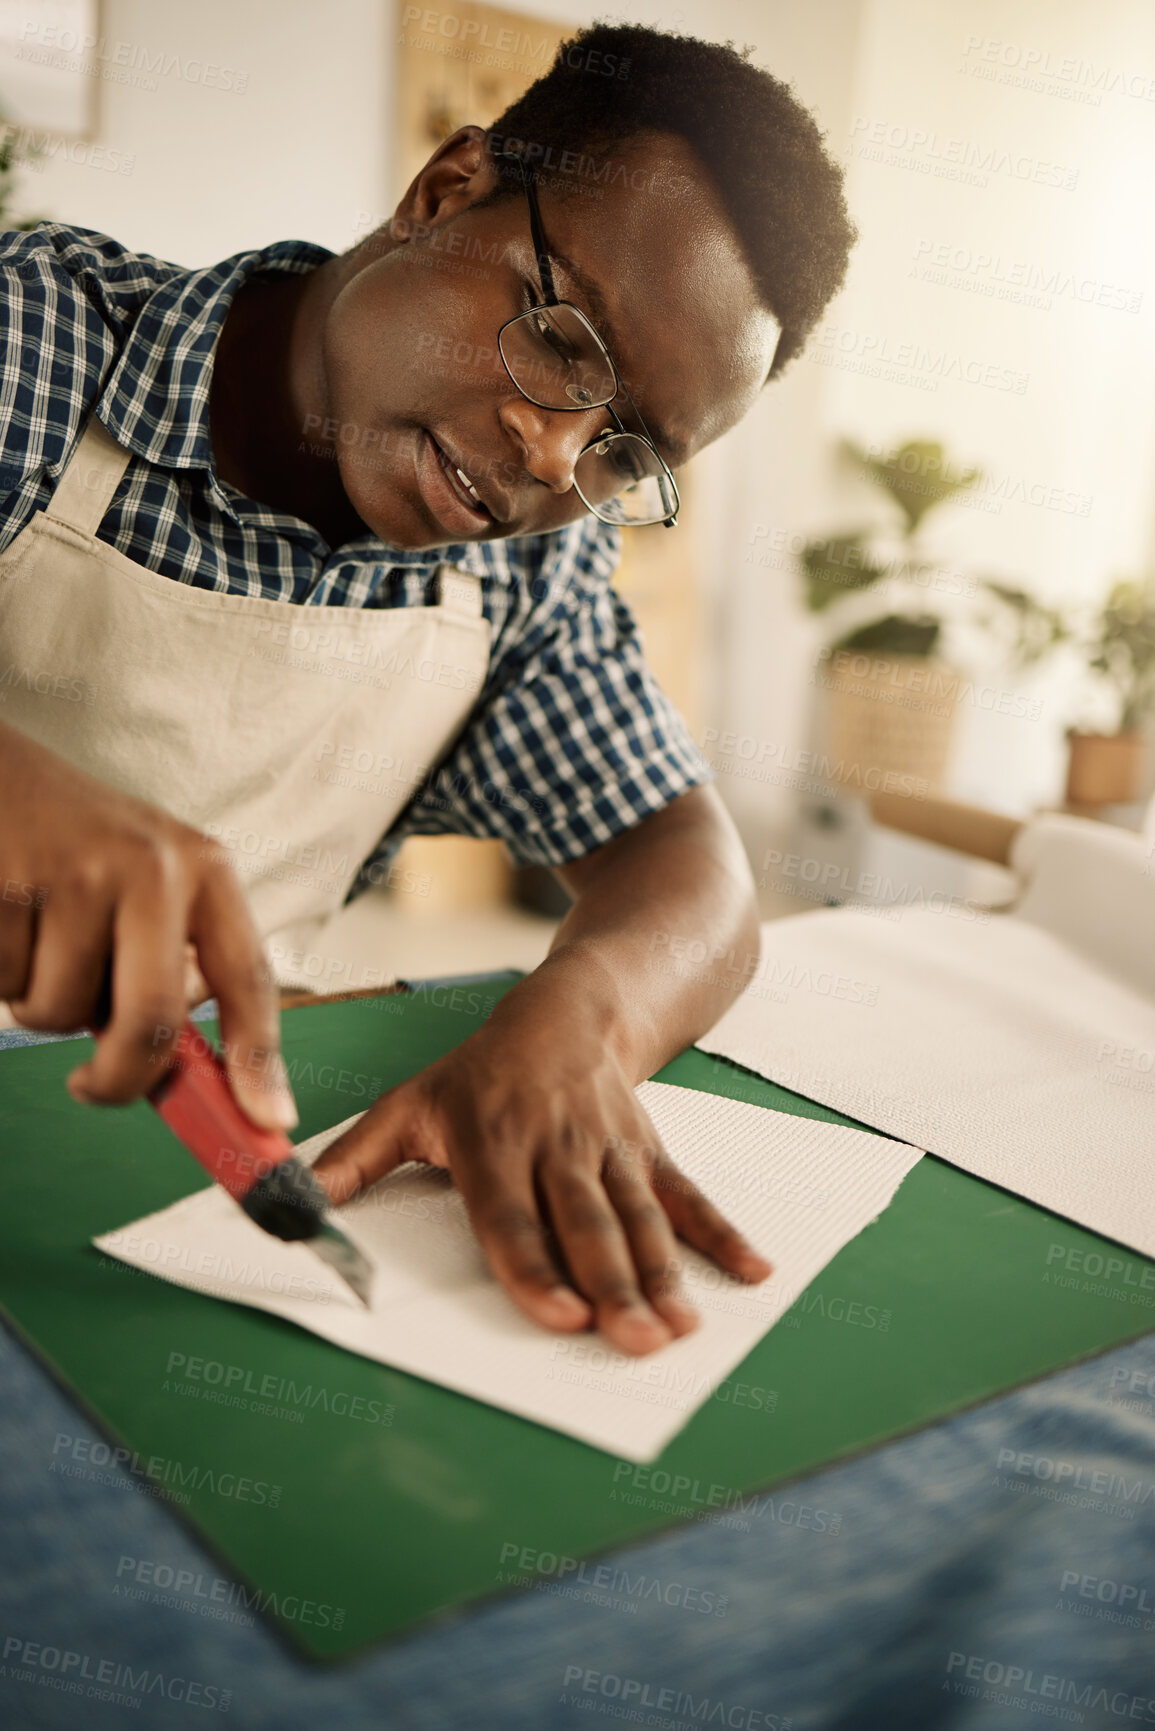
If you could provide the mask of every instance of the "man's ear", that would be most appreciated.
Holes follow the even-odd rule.
[[[409,241],[415,233],[435,228],[481,200],[496,185],[497,173],[485,149],[486,130],[479,125],[468,125],[458,129],[439,145],[407,190],[398,205],[390,224],[391,238],[401,242]]]

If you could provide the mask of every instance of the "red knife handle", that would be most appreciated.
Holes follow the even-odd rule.
[[[178,1033],[172,1066],[148,1098],[156,1111],[209,1174],[234,1198],[259,1227],[286,1242],[313,1239],[322,1230],[329,1201],[326,1193],[307,1167],[297,1159],[292,1144],[283,1132],[261,1130],[244,1115],[234,1099],[223,1063],[214,1048],[189,1022]]]
[[[150,1093],[149,1100],[163,1120],[210,1175],[240,1203],[272,1169],[293,1156],[293,1146],[284,1132],[259,1129],[243,1114],[232,1093],[225,1067],[210,1042],[188,1021],[177,1035],[171,1068]]]

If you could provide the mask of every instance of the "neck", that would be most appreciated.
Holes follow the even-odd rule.
[[[328,307],[341,285],[340,259],[334,259],[303,276],[260,275],[243,284],[230,307],[215,351],[210,397],[210,424],[218,477],[260,504],[304,519],[333,547],[369,532],[345,495],[334,451],[315,442],[306,429],[322,426],[328,415],[321,354],[321,334]]]

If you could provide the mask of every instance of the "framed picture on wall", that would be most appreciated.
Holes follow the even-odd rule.
[[[107,64],[101,33],[101,0],[0,0],[0,121],[27,133],[34,143],[36,135],[89,139],[96,133],[97,91]]]

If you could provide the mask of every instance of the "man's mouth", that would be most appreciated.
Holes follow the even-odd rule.
[[[451,462],[440,445],[434,439],[434,443],[439,460],[451,483],[463,498],[463,502],[492,517],[492,513],[485,504],[473,483],[464,471]]]
[[[415,465],[415,479],[424,504],[439,526],[455,537],[474,538],[486,532],[499,519],[482,497],[476,485],[464,468],[456,463],[430,432],[423,429],[418,437]]]

